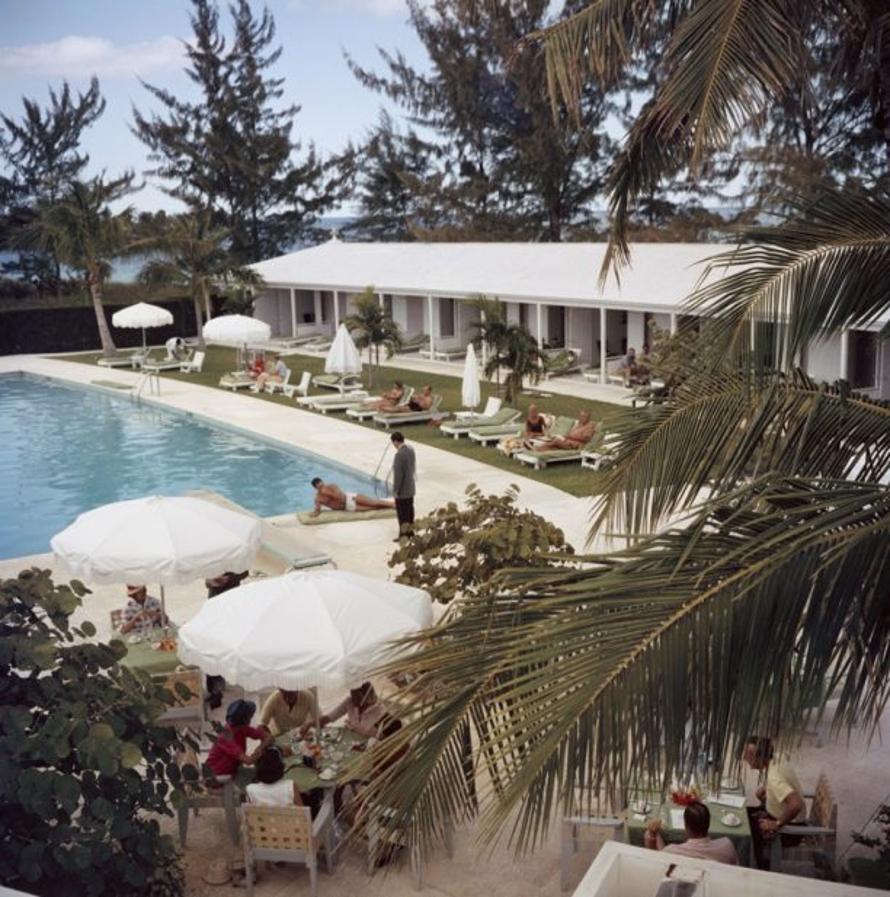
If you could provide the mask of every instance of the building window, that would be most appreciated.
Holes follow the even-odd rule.
[[[455,334],[455,299],[439,297],[438,301],[439,309],[439,335],[442,337],[453,337]]]
[[[393,299],[392,295],[384,295],[384,313],[388,318],[392,319],[393,315]]]
[[[871,331],[855,330],[849,330],[848,337],[847,379],[853,389],[866,389],[873,388],[876,384],[877,350],[877,334]]]
[[[529,325],[529,305],[526,303],[519,303],[519,322],[521,326],[528,329]]]

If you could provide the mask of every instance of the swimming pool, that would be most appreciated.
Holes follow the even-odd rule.
[[[216,491],[264,517],[311,507],[314,493],[309,481],[315,476],[334,481],[345,490],[374,494],[374,480],[315,455],[278,447],[259,438],[202,423],[188,416],[96,390],[18,376],[0,376],[0,559],[49,551],[49,539],[85,510],[118,500],[154,494],[176,495],[198,487]]]

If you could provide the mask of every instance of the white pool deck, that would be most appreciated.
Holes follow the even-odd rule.
[[[159,405],[191,413],[310,451],[373,475],[389,437],[339,420],[217,389],[163,379],[161,395],[144,399]],[[517,859],[506,845],[483,854],[472,826],[457,829],[455,859],[447,860],[442,852],[431,858],[426,870],[424,893],[452,897],[559,897],[558,825],[554,827],[547,843],[534,854]],[[418,463],[418,513],[422,513],[451,500],[460,500],[467,484],[474,482],[487,492],[501,492],[512,483],[521,485],[521,501],[562,527],[571,543],[580,548],[585,542],[589,503],[547,485],[422,444],[415,444]],[[820,748],[808,739],[793,760],[805,787],[811,787],[821,769],[829,773],[839,804],[839,855],[849,846],[849,830],[860,827],[890,791],[890,747],[875,738],[869,746],[859,730],[850,739],[828,740]],[[274,518],[296,541],[330,554],[342,569],[383,577],[392,575],[386,563],[395,533],[395,521],[370,521],[302,527],[292,515]],[[411,875],[404,868],[368,878],[360,850],[349,848],[334,875],[320,875],[321,897],[352,897],[357,893],[374,897],[407,897],[416,893]],[[189,847],[185,857],[188,895],[233,895],[241,892],[229,886],[213,887],[202,882],[201,875],[211,859],[223,852],[235,855],[226,838],[222,812],[206,810],[189,825]],[[35,356],[0,357],[0,374],[20,371],[86,385],[97,379],[135,385],[138,374]],[[305,870],[292,867],[265,870],[255,892],[262,897],[276,897],[309,891]],[[108,636],[108,611],[123,604],[123,587],[96,587],[77,616],[97,623],[100,636]],[[174,620],[185,621],[198,611],[206,597],[202,583],[168,589],[168,607]],[[29,565],[52,567],[51,554],[0,561],[0,577],[13,576]],[[579,882],[592,857],[582,849],[575,860],[575,882]],[[174,833],[172,821],[164,821],[164,829]],[[890,710],[884,716],[884,725],[890,724]],[[560,391],[572,382],[562,380]]]

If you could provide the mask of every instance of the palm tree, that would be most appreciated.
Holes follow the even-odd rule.
[[[492,367],[490,360],[499,359],[503,348],[506,344],[508,326],[505,308],[502,302],[498,299],[490,299],[481,295],[472,301],[471,305],[475,307],[479,314],[479,319],[471,325],[474,332],[473,343],[485,344],[488,361],[486,361],[485,376],[490,379],[492,371],[495,375],[498,393],[500,393],[500,363],[495,363]]]
[[[521,394],[525,379],[535,382],[539,381],[543,368],[543,357],[536,340],[523,324],[511,323],[502,328],[498,344],[489,357],[484,372],[486,377],[491,378],[492,374],[503,368],[508,370],[504,381],[504,399],[509,404],[513,404]]]
[[[369,368],[369,386],[373,386],[374,373],[375,367],[379,367],[381,346],[385,348],[387,358],[391,357],[402,345],[402,335],[398,324],[387,315],[376,296],[373,287],[369,286],[355,301],[355,313],[345,319],[346,326],[353,332],[356,345],[359,350],[368,348]]]
[[[452,773],[462,761],[463,731],[469,724],[491,786],[480,805],[484,835],[493,836],[509,820],[520,847],[539,843],[556,810],[594,801],[614,788],[689,774],[688,738],[715,761],[715,773],[737,761],[740,744],[753,732],[791,741],[810,707],[820,712],[830,694],[839,700],[834,723],[841,730],[858,723],[873,731],[890,692],[890,404],[855,394],[846,382],[818,384],[795,369],[807,344],[845,329],[872,326],[890,311],[890,195],[849,185],[791,202],[782,223],[743,234],[741,247],[714,260],[706,285],[690,298],[690,311],[707,312],[707,334],[662,404],[609,421],[618,441],[616,463],[595,482],[594,530],[616,529],[641,536],[619,554],[581,558],[573,569],[501,571],[482,600],[466,602],[397,665],[408,683],[402,694],[406,724],[397,742],[377,746],[374,764],[410,742],[410,763],[396,760],[372,786],[366,798],[394,809],[386,823],[427,843],[451,820],[475,813],[466,781]],[[634,52],[665,28],[662,81],[634,125],[611,180],[613,260],[626,258],[625,221],[635,198],[681,167],[696,169],[790,84],[785,38],[803,0],[598,1],[535,38],[543,42],[552,89],[571,101],[589,74],[616,79]],[[851,62],[873,78],[874,94],[883,110],[890,109],[890,80],[874,61],[887,58],[890,32],[883,3],[854,0],[816,5],[841,15]]]
[[[145,246],[161,256],[150,258],[139,272],[139,279],[146,284],[170,284],[185,287],[193,301],[197,330],[197,345],[204,349],[202,323],[211,316],[210,297],[213,288],[223,282],[236,283],[240,285],[254,285],[260,282],[259,276],[249,268],[235,264],[227,250],[228,230],[212,227],[208,213],[194,212],[168,218],[163,232],[147,241]]]
[[[62,264],[80,272],[89,291],[95,313],[103,355],[112,356],[117,352],[103,309],[103,289],[112,259],[131,248],[132,206],[114,214],[109,207],[134,191],[133,174],[128,173],[106,182],[102,176],[87,181],[73,181],[58,201],[38,209],[35,218],[24,227],[16,242],[23,248],[36,248],[43,252],[53,252]]]

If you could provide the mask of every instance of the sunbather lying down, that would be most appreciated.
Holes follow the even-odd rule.
[[[433,401],[432,387],[429,385],[425,385],[420,395],[416,395],[411,398],[407,404],[399,404],[391,408],[382,409],[394,413],[400,413],[421,412],[428,411],[432,407]]]
[[[540,451],[561,450],[572,450],[581,448],[594,437],[595,425],[590,419],[589,411],[582,411],[570,431],[564,436],[554,436],[536,443],[536,449]]]
[[[347,493],[335,484],[326,484],[321,478],[317,477],[310,482],[316,491],[315,506],[311,516],[319,516],[323,507],[337,511],[358,512],[385,509],[392,509],[396,506],[392,499],[385,500],[377,499],[357,493]]]
[[[378,397],[371,398],[366,400],[362,403],[362,408],[379,411],[394,408],[400,404],[405,392],[403,384],[399,381],[395,381],[392,389]]]

